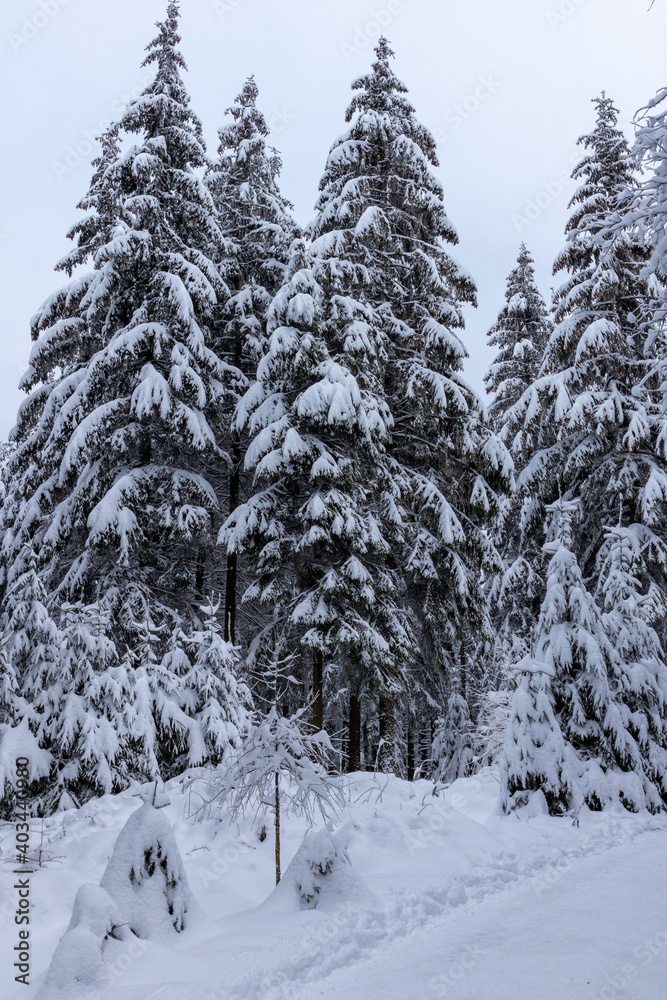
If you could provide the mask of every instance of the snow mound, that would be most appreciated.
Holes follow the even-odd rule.
[[[92,986],[100,978],[104,968],[103,955],[104,943],[109,936],[129,936],[129,932],[123,923],[119,908],[110,895],[99,886],[90,883],[80,886],[75,898],[71,920],[53,955],[40,996],[40,1000],[54,1000],[61,997],[73,997]]]
[[[279,883],[267,901],[267,907],[308,909],[333,910],[340,906],[374,901],[374,896],[360,877],[353,871],[348,853],[341,837],[325,829],[306,836]]]
[[[186,926],[186,914],[195,910],[195,904],[185,873],[182,859],[169,822],[163,813],[147,801],[131,815],[119,835],[100,884],[115,901],[133,933],[139,938],[155,938],[174,931],[180,932]]]
[[[72,916],[67,930],[67,934],[78,927],[86,927],[99,938],[104,939],[113,934],[118,937],[127,930],[116,902],[106,890],[100,886],[87,882],[78,889],[74,902]]]
[[[58,1000],[82,995],[100,978],[104,968],[102,954],[103,940],[89,928],[82,925],[74,928],[66,933],[58,944],[51,961],[42,989],[38,995],[38,1000]]]

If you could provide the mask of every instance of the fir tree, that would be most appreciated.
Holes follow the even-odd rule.
[[[70,274],[83,263],[93,268],[50,299],[33,320],[34,349],[25,387],[32,391],[21,409],[10,464],[10,489],[3,507],[3,566],[6,602],[26,572],[25,544],[34,550],[36,574],[48,607],[62,601],[89,604],[97,586],[110,612],[104,635],[129,651],[117,669],[124,671],[130,690],[125,699],[133,728],[117,733],[123,747],[107,754],[113,788],[129,774],[153,776],[181,761],[219,751],[216,710],[201,704],[181,677],[165,653],[166,639],[196,609],[203,585],[202,568],[221,519],[215,472],[227,459],[220,444],[220,415],[237,394],[242,375],[214,353],[218,313],[229,295],[218,264],[229,247],[220,230],[213,198],[197,173],[207,162],[199,124],[180,76],[185,64],[178,50],[178,5],[172,2],[143,63],[156,66],[156,77],[105,137],[90,191],[82,203],[88,214],[72,231],[78,245],[60,266]],[[58,693],[56,669],[47,658],[39,668],[54,675],[22,690],[30,719],[47,741],[39,688]],[[92,731],[108,717],[93,697],[84,705]],[[101,661],[88,669],[92,686],[108,684],[109,672]],[[68,747],[76,758],[82,730],[75,724]],[[73,663],[69,683],[78,692],[84,679]],[[197,685],[207,690],[202,659],[196,667]],[[108,774],[88,783],[105,789]],[[20,651],[23,638],[17,634],[10,641]],[[51,701],[54,718],[64,708]]]
[[[252,701],[248,686],[238,678],[236,670],[237,652],[224,637],[217,619],[220,604],[210,600],[200,609],[203,615],[202,628],[187,635],[187,643],[191,653],[191,667],[184,676],[179,687],[179,696],[188,718],[197,718],[201,729],[201,745],[198,761],[192,748],[189,763],[201,763],[206,760],[218,762],[238,748],[250,724]]]
[[[518,686],[513,696],[503,755],[501,759],[501,800],[504,811],[509,812],[529,804],[536,792],[543,797],[548,811],[554,816],[567,811],[572,798],[571,779],[569,775],[565,742],[553,710],[549,671],[545,664],[526,661],[521,664],[521,673]]]
[[[2,557],[0,561],[0,582],[6,595],[14,575],[22,573],[21,547],[43,537],[46,516],[53,511],[54,493],[58,483],[58,453],[54,453],[54,443],[63,414],[86,374],[86,366],[106,341],[104,318],[99,307],[99,278],[93,270],[71,277],[73,270],[88,263],[112,237],[118,218],[118,206],[109,175],[118,155],[118,129],[113,125],[101,137],[102,153],[93,163],[96,168],[88,193],[78,205],[87,215],[68,232],[69,238],[78,240],[78,246],[56,265],[56,269],[70,274],[70,281],[46,300],[31,320],[31,337],[34,342],[28,368],[19,385],[29,394],[20,407],[7,454],[3,458],[3,490],[0,526],[3,532]]]
[[[111,139],[104,152],[104,178],[96,176],[89,201],[97,206],[94,220],[77,228],[80,246],[65,265],[68,270],[93,254],[94,273],[86,281],[86,317],[75,303],[76,319],[85,337],[102,331],[91,358],[73,374],[76,381],[43,443],[39,423],[35,433],[19,426],[20,443],[16,455],[33,456],[39,447],[52,476],[35,494],[29,487],[17,518],[35,534],[35,546],[50,586],[66,597],[85,597],[96,580],[104,592],[115,591],[120,622],[130,618],[144,598],[160,619],[193,601],[198,551],[209,544],[219,508],[214,490],[206,477],[207,465],[221,454],[211,423],[233,377],[212,351],[211,323],[218,300],[225,300],[226,290],[210,257],[223,243],[210,194],[194,172],[206,163],[199,122],[193,114],[179,72],[185,66],[177,48],[177,4],[171,3],[157,38],[150,44],[144,65],[156,64],[156,79],[128,108],[119,126],[123,134],[139,136],[139,143],[119,153]],[[61,355],[57,351],[30,377],[46,386]],[[41,334],[39,357],[52,339],[51,327]],[[37,389],[29,410],[52,396]],[[116,213],[113,226],[104,223],[110,211]]]
[[[518,483],[523,506],[521,518],[522,540],[532,537],[536,545],[543,536],[544,505],[553,501],[560,487],[564,497],[582,498],[582,516],[577,552],[586,575],[595,574],[596,557],[607,525],[614,522],[622,504],[624,525],[639,523],[660,535],[667,485],[664,444],[665,430],[663,412],[657,401],[659,384],[651,358],[662,335],[657,331],[649,337],[640,320],[647,300],[643,273],[645,248],[629,229],[610,230],[609,222],[622,208],[635,184],[628,144],[617,126],[617,111],[605,95],[595,100],[597,115],[594,131],[579,140],[588,152],[572,175],[581,182],[572,200],[573,213],[567,225],[567,245],[554,264],[556,272],[566,270],[569,276],[556,292],[555,329],[547,347],[540,376],[507,416],[526,452],[519,464],[525,466]],[[659,580],[664,572],[663,545],[657,544],[651,574]]]
[[[60,671],[32,702],[42,714],[40,722],[40,742],[52,751],[58,766],[57,781],[50,795],[49,810],[79,805],[92,796],[118,791],[126,785],[133,766],[127,757],[126,741],[133,724],[133,693],[130,679],[109,635],[108,613],[99,599],[89,606],[81,602],[63,607],[60,627],[63,645],[63,655]]]
[[[450,784],[458,778],[467,776],[470,771],[473,757],[471,746],[471,727],[469,707],[467,702],[456,689],[448,699],[446,715],[439,720],[434,737],[432,758],[436,767],[435,779],[438,784]]]
[[[495,358],[485,377],[487,392],[494,395],[489,410],[492,426],[502,437],[506,411],[514,406],[538,376],[541,367],[542,357],[553,328],[544,300],[535,283],[533,259],[525,244],[522,242],[516,266],[507,279],[506,302],[488,336],[489,345],[496,349]]]
[[[611,683],[617,716],[616,727],[624,733],[625,749],[622,764],[625,770],[631,770],[639,777],[646,806],[655,813],[667,804],[667,671],[663,649],[654,625],[665,618],[665,595],[650,579],[646,571],[647,555],[654,543],[652,533],[636,523],[628,528],[609,528],[598,557],[599,565],[598,600],[602,609],[605,628],[616,653],[616,671]]]
[[[356,93],[346,113],[350,128],[332,146],[321,183],[316,217],[310,228],[317,278],[335,315],[325,331],[331,353],[345,346],[371,367],[378,394],[391,415],[384,420],[391,436],[387,445],[395,488],[393,506],[402,541],[391,562],[405,567],[410,588],[409,605],[419,621],[420,651],[417,660],[425,671],[448,669],[462,636],[483,622],[485,611],[479,588],[480,573],[494,564],[494,553],[482,528],[498,506],[495,492],[509,472],[509,456],[484,425],[484,405],[461,377],[466,352],[457,331],[463,326],[462,306],[475,300],[475,285],[446,249],[458,239],[444,209],[442,188],[431,171],[437,164],[434,139],[416,118],[403,86],[390,67],[392,52],[386,39],[380,38],[371,72],[352,83]],[[393,692],[386,690],[379,709],[386,741],[394,729]]]
[[[362,345],[342,343],[333,357],[322,334],[332,314],[313,267],[309,267],[303,243],[295,242],[288,278],[273,302],[268,316],[269,347],[257,370],[257,380],[239,406],[239,427],[248,429],[251,439],[245,466],[255,472],[253,496],[232,514],[221,536],[231,551],[245,550],[253,577],[245,598],[271,606],[276,624],[290,640],[290,651],[310,650],[314,660],[312,689],[315,727],[322,728],[322,672],[325,658],[343,666],[355,684],[380,694],[400,689],[404,667],[412,651],[410,624],[399,603],[400,575],[388,562],[396,537],[393,486],[384,449],[388,414],[381,398],[373,393],[373,366],[361,365]]]
[[[284,278],[290,244],[297,233],[291,214],[292,206],[281,194],[277,185],[282,163],[276,149],[267,148],[268,125],[256,105],[258,90],[252,75],[227,112],[232,121],[219,129],[218,159],[207,171],[206,182],[215,202],[222,230],[229,243],[228,256],[220,260],[221,271],[230,289],[230,297],[223,307],[216,332],[215,349],[219,357],[240,372],[239,391],[228,396],[224,417],[223,444],[230,461],[227,515],[235,510],[247,489],[247,481],[242,472],[242,458],[247,442],[232,429],[233,410],[242,395],[241,388],[254,380],[257,364],[267,346],[266,319],[268,306]],[[237,608],[237,552],[229,552],[227,558],[225,591],[224,636],[234,643]]]
[[[649,339],[662,330],[667,313],[667,251],[665,247],[664,235],[667,224],[667,88],[661,88],[638,114],[636,136],[632,152],[634,161],[642,174],[641,183],[628,185],[627,195],[610,221],[609,229],[611,234],[631,228],[639,244],[646,246],[648,253],[643,275],[649,286],[649,296],[641,316],[642,324],[649,332]]]
[[[580,808],[583,803],[596,810],[616,800],[632,811],[663,808],[665,781],[662,714],[666,668],[648,655],[651,645],[644,629],[644,643],[627,643],[627,619],[623,622],[619,595],[632,589],[626,576],[621,586],[618,574],[622,564],[617,544],[611,544],[607,566],[608,582],[602,586],[609,607],[617,609],[603,614],[587,589],[574,550],[574,524],[580,509],[578,501],[560,500],[546,509],[552,515],[550,537],[544,552],[550,556],[545,593],[535,634],[533,652],[516,666],[524,675],[514,696],[503,765],[504,806],[507,810],[526,803],[534,790],[541,788],[551,812]],[[646,657],[642,663],[628,664],[624,657],[630,652]],[[620,641],[621,622],[626,625],[626,646]]]

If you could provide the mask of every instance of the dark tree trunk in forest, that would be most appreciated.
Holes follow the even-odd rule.
[[[379,726],[380,746],[378,758],[378,766],[381,771],[388,773],[396,773],[395,722],[395,708],[393,695],[382,695],[379,700]]]
[[[430,775],[430,763],[432,751],[432,731],[431,722],[429,721],[420,729],[419,736],[420,776],[427,779]]]
[[[274,809],[275,813],[274,818],[275,842],[275,863],[276,885],[280,882],[281,876],[281,842],[280,837],[281,833],[280,820],[280,794],[279,785],[280,779],[278,770],[276,771],[274,785]]]
[[[203,601],[204,597],[205,564],[206,566],[205,552],[200,548],[197,553],[196,561],[195,582],[195,596],[198,601]]]
[[[346,769],[348,773],[359,771],[361,767],[361,706],[358,694],[351,692],[349,699],[348,736],[348,756]]]
[[[313,650],[313,657],[312,695],[313,703],[313,725],[318,732],[323,728],[323,655],[321,650]]]
[[[414,781],[415,771],[415,761],[414,732],[411,719],[409,717],[407,727],[407,781]]]
[[[227,560],[225,596],[224,635],[225,640],[234,643],[235,638],[237,572],[237,553],[228,553]],[[240,475],[239,465],[240,459],[238,444],[234,445],[232,458],[233,462],[233,468],[230,476],[229,515],[237,508],[239,501]]]

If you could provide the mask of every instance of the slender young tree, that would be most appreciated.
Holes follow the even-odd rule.
[[[294,659],[293,653],[285,655],[284,639],[279,639],[268,653],[268,663],[261,673],[262,687],[270,692],[266,714],[258,714],[245,733],[238,751],[226,768],[213,782],[213,798],[220,803],[227,803],[232,819],[236,820],[250,807],[254,806],[256,813],[268,806],[273,810],[274,828],[275,884],[281,881],[281,822],[284,815],[291,813],[305,817],[310,828],[318,813],[327,824],[334,819],[344,800],[338,780],[330,775],[334,754],[328,735],[322,730],[315,732],[309,722],[307,708],[303,707],[291,716],[282,715],[281,707],[293,678],[287,673]],[[199,815],[207,815],[210,802]]]
[[[207,170],[206,181],[217,208],[221,229],[229,243],[227,254],[219,262],[222,275],[230,289],[230,297],[222,308],[216,329],[215,350],[219,357],[241,373],[238,392],[228,397],[223,416],[223,436],[230,463],[226,515],[232,514],[247,492],[247,477],[243,477],[242,458],[248,442],[233,429],[233,411],[246,387],[254,380],[257,364],[267,346],[266,320],[269,303],[284,280],[290,244],[297,234],[291,213],[292,205],[279,193],[278,180],[282,164],[278,152],[266,144],[269,131],[265,118],[257,106],[258,89],[252,75],[226,113],[232,121],[219,129],[218,160]],[[235,551],[227,554],[225,589],[224,637],[234,643],[236,634],[238,557]]]

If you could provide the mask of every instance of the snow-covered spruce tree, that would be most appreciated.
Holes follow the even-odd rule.
[[[177,4],[171,3],[157,38],[150,44],[145,64],[157,64],[156,78],[128,108],[119,126],[122,133],[139,136],[139,143],[124,150],[106,168],[105,181],[119,213],[108,242],[94,248],[94,273],[85,294],[92,304],[85,317],[85,328],[103,329],[103,343],[77,375],[77,382],[40,452],[53,474],[36,498],[29,491],[23,504],[42,515],[33,526],[36,550],[50,587],[69,597],[85,595],[95,580],[104,595],[114,592],[118,623],[131,620],[140,596],[157,620],[192,605],[197,589],[198,553],[209,545],[218,507],[215,492],[206,477],[207,467],[220,457],[212,425],[233,374],[212,352],[210,324],[217,304],[227,292],[210,257],[223,243],[210,193],[193,172],[206,163],[200,125],[189,107],[189,99],[179,75],[184,63],[177,49]],[[46,383],[58,362],[58,354],[33,374],[36,384]],[[68,269],[81,261],[76,251],[67,262]],[[49,328],[41,335],[45,345],[51,339]]]
[[[535,546],[531,535],[521,536],[522,495],[517,493],[502,500],[493,536],[503,560],[503,571],[490,579],[488,589],[489,603],[493,624],[493,641],[483,643],[480,652],[488,666],[484,686],[498,691],[508,686],[508,666],[517,662],[528,652],[532,633],[539,611],[540,579],[534,568],[541,558],[540,545]],[[505,304],[489,334],[489,343],[497,352],[485,378],[487,392],[494,395],[488,409],[492,425],[511,450],[512,446],[505,415],[532,385],[540,371],[543,354],[553,329],[545,302],[535,283],[533,258],[522,242],[516,266],[508,277]],[[516,472],[520,470],[520,462],[527,452],[524,447],[515,457]]]
[[[615,800],[634,812],[645,807],[657,812],[665,801],[663,751],[656,739],[660,740],[664,671],[647,662],[635,669],[621,658],[626,653],[610,625],[609,613],[603,614],[585,584],[574,551],[574,522],[580,511],[579,501],[561,500],[547,507],[551,526],[544,552],[550,555],[545,594],[536,631],[532,654],[516,666],[524,675],[514,696],[502,772],[503,801],[506,811],[526,803],[534,790],[542,789],[551,813],[579,807],[583,803],[596,810]],[[611,600],[612,589],[604,588]]]
[[[642,316],[643,326],[654,333],[662,331],[667,314],[667,250],[664,237],[667,226],[667,87],[660,89],[636,117],[637,130],[632,152],[634,161],[642,174],[640,183],[629,185],[628,195],[611,221],[611,231],[632,227],[638,241],[647,247],[648,253],[643,275],[649,284],[649,297]]]
[[[164,781],[187,768],[209,762],[218,763],[238,747],[241,737],[248,727],[252,701],[248,688],[238,677],[236,672],[237,652],[223,637],[217,618],[219,604],[209,600],[200,610],[202,617],[201,625],[176,627],[165,642],[166,623],[157,625],[146,608],[143,618],[138,618],[131,624],[136,634],[132,652],[128,651],[124,666],[131,673],[134,699],[132,724],[128,737],[128,750],[136,775],[151,777],[159,775]]]
[[[526,389],[530,387],[539,374],[544,352],[553,329],[546,304],[535,282],[534,261],[524,242],[522,242],[516,266],[507,278],[506,302],[488,336],[489,345],[496,350],[495,358],[485,377],[486,391],[494,396],[488,408],[492,426],[502,437],[506,411],[516,404]]]
[[[485,425],[484,405],[462,378],[461,371],[466,352],[457,332],[463,325],[462,304],[475,302],[475,284],[446,250],[458,239],[444,209],[442,187],[431,171],[437,164],[434,139],[416,118],[403,86],[390,67],[392,52],[386,39],[380,38],[371,72],[352,83],[356,93],[346,113],[350,127],[332,146],[321,182],[316,217],[310,228],[315,273],[335,316],[325,331],[331,353],[346,347],[372,358],[380,380],[382,396],[390,412],[388,452],[391,459],[395,492],[394,511],[403,541],[389,561],[405,575],[409,585],[409,606],[419,621],[419,664],[425,672],[447,669],[462,637],[485,622],[485,607],[479,586],[481,574],[495,564],[494,553],[483,528],[497,508],[496,491],[509,474],[510,458]],[[389,743],[395,719],[391,692],[386,690],[380,709],[382,733]]]
[[[617,111],[605,95],[595,100],[597,115],[594,131],[578,140],[588,151],[572,175],[581,182],[572,200],[573,213],[567,225],[567,245],[555,262],[555,272],[568,271],[567,279],[556,292],[555,329],[547,347],[540,376],[508,414],[508,425],[513,425],[518,449],[525,448],[518,485],[524,503],[521,520],[522,537],[538,543],[543,536],[544,505],[554,501],[560,488],[565,498],[581,497],[582,517],[575,546],[584,574],[596,583],[596,558],[608,524],[616,523],[622,505],[622,525],[641,524],[656,534],[656,543],[646,567],[656,581],[664,578],[663,528],[667,485],[665,458],[666,425],[659,399],[660,382],[651,356],[662,353],[664,336],[659,329],[649,333],[640,321],[646,307],[645,248],[631,228],[610,228],[609,222],[622,208],[635,184],[628,145],[617,125]]]
[[[550,814],[557,815],[567,812],[572,800],[572,785],[565,742],[553,709],[548,665],[529,659],[522,662],[518,686],[513,695],[510,716],[501,763],[501,800],[504,811],[509,812],[529,804],[534,795],[542,797]]]
[[[15,578],[25,571],[21,555],[24,545],[38,544],[43,535],[47,515],[54,507],[53,493],[58,483],[57,455],[52,454],[52,437],[63,410],[84,377],[90,360],[105,342],[104,316],[97,313],[95,287],[99,283],[94,270],[75,276],[45,301],[31,320],[31,337],[34,342],[27,371],[19,386],[29,394],[20,406],[8,453],[3,458],[3,491],[0,527],[3,537],[0,562],[0,586],[5,597]],[[118,208],[108,173],[118,157],[118,129],[112,125],[101,137],[102,153],[93,163],[96,168],[89,190],[78,206],[86,213],[84,219],[74,225],[67,236],[78,239],[78,246],[56,265],[56,269],[71,273],[76,266],[88,263],[111,238],[118,218]]]
[[[437,722],[433,745],[432,755],[435,768],[435,780],[438,785],[448,784],[460,777],[465,777],[470,773],[473,757],[471,746],[471,723],[468,703],[458,691],[454,690],[448,699],[446,714]]]
[[[276,149],[267,148],[268,125],[256,105],[258,89],[252,75],[226,113],[233,120],[219,129],[218,160],[208,168],[205,180],[217,208],[220,227],[230,244],[227,255],[219,261],[222,275],[230,289],[230,297],[223,307],[216,328],[214,347],[219,357],[240,371],[244,378],[237,392],[228,396],[225,407],[227,438],[222,444],[230,458],[229,479],[224,491],[229,497],[225,513],[232,513],[247,493],[247,477],[243,476],[242,461],[247,442],[231,429],[233,410],[245,387],[254,380],[257,364],[266,346],[266,316],[269,304],[284,279],[290,244],[297,233],[291,214],[292,205],[281,195],[278,185],[281,161]],[[225,638],[235,642],[237,603],[237,552],[228,552],[226,565],[224,628]]]
[[[48,752],[51,732],[47,732],[52,722],[47,708],[49,688],[58,681],[63,664],[63,636],[48,609],[46,595],[36,570],[35,554],[28,542],[24,544],[21,554],[22,572],[14,578],[5,602],[6,629],[2,638],[2,661],[3,675],[1,689],[3,722],[5,726],[0,734],[3,743],[11,729],[21,724],[28,725],[31,734],[39,738],[41,747]],[[51,783],[41,779],[32,783],[29,790],[32,813],[43,812]]]
[[[140,938],[160,938],[173,931],[181,933],[197,908],[187,880],[182,859],[170,823],[162,809],[170,804],[169,795],[158,792],[156,781],[155,786],[144,786],[140,793],[143,803],[129,818],[119,835],[108,863],[100,882],[100,888],[109,894],[132,933]]]
[[[55,763],[54,779],[46,806],[47,811],[78,806],[91,797],[120,790],[137,770],[127,751],[127,735],[132,730],[134,713],[132,676],[120,660],[110,633],[107,609],[99,599],[87,606],[80,602],[63,606],[60,626],[63,648],[59,673],[45,683],[42,690],[31,692],[31,704],[40,714],[38,734],[40,744],[48,748],[53,755]]]
[[[239,656],[231,643],[225,639],[217,617],[220,605],[211,599],[201,608],[203,619],[201,628],[187,635],[187,646],[190,652],[191,668],[183,677],[178,690],[186,716],[196,718],[201,728],[201,746],[199,750],[199,760],[195,761],[193,750],[190,751],[190,764],[200,763],[208,759],[218,761],[240,747],[242,738],[249,728],[252,700],[248,686],[237,676],[236,665]]]
[[[90,218],[75,229],[80,245],[62,265],[68,271],[90,259],[94,270],[84,279],[76,279],[44,308],[32,326],[38,338],[26,387],[33,389],[19,416],[16,451],[12,458],[17,473],[4,509],[6,585],[24,570],[18,547],[31,537],[38,571],[50,602],[89,600],[97,586],[110,608],[109,631],[119,648],[129,646],[125,668],[133,678],[138,737],[149,776],[170,764],[154,713],[160,704],[155,690],[178,691],[178,676],[151,676],[161,665],[165,641],[189,610],[195,613],[203,584],[204,556],[217,529],[219,503],[209,472],[226,460],[218,443],[220,415],[228,392],[233,395],[241,375],[217,357],[213,348],[216,311],[228,296],[217,265],[225,247],[211,194],[195,172],[206,165],[199,121],[192,113],[180,73],[185,64],[177,48],[177,4],[171,2],[157,38],[149,45],[145,64],[156,65],[156,78],[128,108],[118,127],[123,143],[109,133],[90,193]],[[136,624],[145,619],[162,629],[155,656],[136,665],[141,646]],[[62,364],[56,344],[68,328],[72,338]],[[65,318],[71,306],[72,324]]]
[[[664,620],[666,609],[664,592],[651,582],[646,571],[646,556],[654,543],[652,533],[638,523],[627,527],[609,528],[599,553],[598,600],[603,612],[603,624],[617,655],[617,669],[613,679],[612,692],[618,714],[617,726],[627,732],[625,767],[634,771],[640,779],[648,808],[655,812],[667,805],[667,671],[664,652],[653,624]]]
[[[344,309],[344,303],[328,301],[311,268],[302,241],[294,241],[287,280],[270,307],[268,319],[269,346],[257,369],[257,380],[239,406],[238,423],[252,438],[244,462],[254,473],[254,494],[231,515],[220,536],[230,551],[245,551],[252,578],[245,598],[271,606],[278,632],[287,638],[289,652],[310,650],[313,660],[312,700],[314,726],[323,728],[322,685],[323,665],[330,661],[343,668],[357,683],[381,693],[392,693],[402,687],[404,670],[413,648],[410,623],[399,602],[400,573],[390,558],[398,543],[393,481],[384,448],[388,433],[389,414],[373,377],[372,341],[361,322],[353,325],[349,339],[329,350],[322,334],[334,309]],[[264,632],[268,642],[275,633],[272,627]]]

